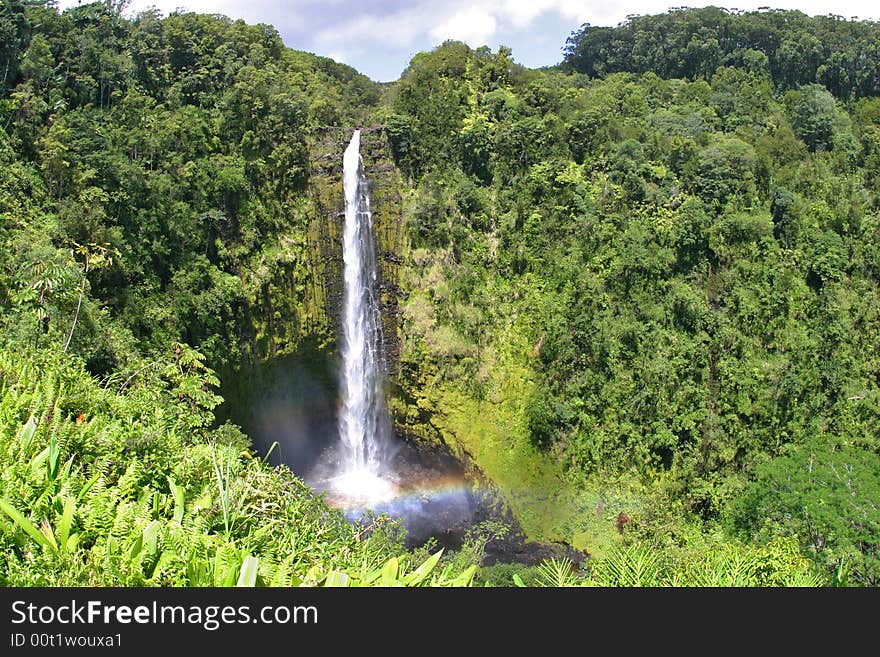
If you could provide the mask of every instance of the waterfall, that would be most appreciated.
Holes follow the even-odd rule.
[[[381,476],[384,452],[390,438],[390,424],[384,398],[386,373],[384,364],[382,330],[378,293],[377,267],[372,228],[368,181],[365,177],[360,152],[360,131],[356,130],[343,156],[343,179],[345,199],[345,214],[343,240],[344,278],[344,299],[342,323],[342,361],[341,382],[342,404],[339,419],[339,429],[342,446],[338,486],[371,494],[383,488]]]
[[[324,446],[317,462],[307,474],[306,479],[315,490],[327,494],[327,503],[343,510],[346,518],[355,523],[371,521],[374,513],[383,513],[400,520],[407,532],[408,546],[420,545],[431,536],[444,536],[454,542],[477,517],[476,503],[471,491],[471,484],[460,467],[450,465],[441,451],[420,449],[394,437],[386,400],[387,369],[379,299],[379,283],[369,193],[370,184],[365,175],[360,150],[360,130],[355,130],[343,156],[343,184],[345,203],[343,238],[343,270],[344,286],[340,336],[340,394],[338,412],[338,441]]]

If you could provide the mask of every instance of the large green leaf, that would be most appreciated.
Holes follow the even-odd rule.
[[[402,578],[402,582],[404,586],[417,586],[425,580],[438,563],[443,553],[443,549],[441,549],[423,562],[416,570]]]
[[[181,486],[175,483],[171,477],[168,477],[169,486],[175,501],[175,505],[173,517],[173,521],[181,523],[185,512],[185,489]]]
[[[476,565],[472,565],[451,581],[451,586],[458,587],[467,587],[472,583],[477,567]]]
[[[82,501],[91,489],[101,476],[101,472],[98,471],[89,479],[80,491],[77,496],[77,502]]]
[[[239,574],[236,586],[239,587],[255,587],[257,579],[259,562],[257,558],[248,554],[244,557]]]
[[[158,549],[158,542],[161,529],[161,522],[154,520],[147,524],[143,531],[143,544],[149,554],[155,554]]]
[[[399,563],[397,557],[393,557],[386,562],[381,571],[381,578],[379,582],[381,586],[394,586],[399,585],[398,580]]]
[[[348,587],[350,584],[350,578],[347,574],[337,570],[332,570],[326,577],[324,583],[324,587]]]
[[[29,520],[10,504],[7,500],[0,498],[0,509],[7,515],[23,530],[34,540],[43,547],[53,552],[57,552],[57,545],[54,540],[54,538],[50,539],[46,534],[35,526]]]
[[[64,498],[63,503],[63,511],[61,520],[58,526],[58,540],[62,550],[67,550],[73,518],[76,507],[76,502],[71,498]]]
[[[33,440],[37,427],[37,423],[35,418],[31,416],[22,428],[18,438],[22,453],[26,452],[29,448]]]

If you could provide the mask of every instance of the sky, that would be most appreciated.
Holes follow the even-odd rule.
[[[124,14],[131,16],[152,6],[165,15],[177,10],[222,14],[251,23],[268,23],[275,27],[288,47],[327,56],[350,65],[374,80],[384,82],[397,79],[416,52],[432,49],[447,39],[456,39],[475,47],[487,45],[495,52],[501,44],[512,48],[514,60],[529,67],[549,66],[560,62],[567,37],[584,23],[600,26],[616,25],[632,14],[642,15],[666,12],[671,7],[723,6],[729,9],[752,10],[767,6],[783,9],[797,9],[809,15],[833,15],[880,21],[880,4],[874,0],[767,0],[722,2],[672,2],[660,0],[629,0],[625,3],[590,0],[198,0],[131,0]],[[80,4],[80,0],[58,0],[61,9]]]

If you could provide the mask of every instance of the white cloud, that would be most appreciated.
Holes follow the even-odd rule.
[[[315,44],[320,47],[329,48],[336,48],[344,44],[353,43],[361,44],[366,43],[382,43],[398,47],[404,47],[412,44],[418,34],[422,31],[422,27],[405,16],[399,15],[380,17],[366,15],[353,18],[348,21],[332,25],[316,32],[313,37]]]
[[[524,2],[523,0],[499,0],[496,4],[498,5],[496,10],[501,18],[509,22],[515,28],[524,28],[529,26],[536,18],[545,13],[552,11],[567,19],[580,20],[595,12],[590,3],[577,0],[532,0]]]
[[[324,56],[334,60],[334,61],[346,64],[350,63],[349,62],[349,55],[344,51],[328,51]]]
[[[336,58],[347,56],[349,63],[375,79],[391,80],[402,70],[416,51],[429,49],[450,38],[464,41],[472,46],[504,44],[513,47],[514,57],[521,53],[526,57],[520,61],[531,66],[551,65],[559,61],[565,38],[584,22],[596,25],[616,25],[632,14],[642,15],[666,12],[670,7],[718,5],[750,10],[765,6],[787,9],[798,9],[809,15],[839,15],[880,21],[880,4],[873,0],[836,1],[832,0],[707,0],[690,2],[686,0],[633,0],[623,3],[604,0],[144,0],[132,0],[125,14],[130,16],[153,5],[165,15],[179,8],[190,11],[222,14],[251,23],[267,23],[275,26],[288,46]],[[78,0],[58,0],[61,9],[79,4]],[[538,25],[545,33],[537,34]]]
[[[711,4],[749,10],[764,6],[800,10],[810,15],[830,14],[880,19],[880,7],[872,0],[852,0],[845,2],[829,0],[748,0],[681,2],[666,0],[632,0],[626,3],[586,0],[456,0],[442,2],[424,0],[408,3],[408,9],[401,11],[401,3],[364,2],[357,0],[234,0],[132,0],[126,13],[133,13],[154,6],[165,14],[178,9],[207,13],[218,13],[255,22],[284,23],[295,17],[306,23],[327,13],[342,22],[368,15],[380,21],[389,18],[403,18],[411,21],[419,15],[425,17],[420,26],[426,33],[431,29],[431,22],[438,24],[462,14],[462,9],[482,12],[482,21],[486,15],[519,28],[528,26],[537,16],[552,11],[564,18],[602,23],[596,19],[609,18],[623,19],[627,14],[645,14],[663,12],[674,6],[705,6]],[[86,3],[82,0],[58,0],[62,9]]]
[[[453,39],[462,41],[472,46],[479,46],[487,43],[496,32],[497,24],[496,18],[488,9],[472,6],[457,11],[443,21],[430,29],[429,34],[434,41],[441,42],[447,39]]]
[[[584,13],[584,3],[571,0],[535,0],[529,3],[518,0],[448,0],[442,3],[431,0],[420,0],[407,6],[382,14],[381,9],[373,8],[372,13],[359,13],[354,10],[347,16],[340,16],[338,21],[324,26],[313,35],[314,42],[321,47],[332,48],[336,44],[355,41],[362,44],[380,44],[405,48],[425,39],[433,46],[447,39],[461,40],[474,47],[487,44],[498,32],[501,25],[512,25],[517,28],[527,28],[540,14],[556,10],[567,18],[577,18]]]

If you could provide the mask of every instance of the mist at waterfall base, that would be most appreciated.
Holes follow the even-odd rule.
[[[460,462],[442,446],[425,447],[404,436],[390,435],[385,456],[389,464],[381,472],[388,485],[384,496],[359,495],[337,478],[346,463],[339,432],[341,359],[338,354],[308,343],[301,345],[298,353],[274,359],[245,374],[245,397],[241,392],[228,418],[241,425],[253,439],[255,450],[272,465],[288,467],[313,489],[324,494],[329,504],[342,510],[352,523],[360,522],[369,509],[400,519],[407,530],[406,547],[417,546],[434,537],[440,546],[458,549],[469,528],[485,519],[501,519],[499,498],[485,485],[467,476]]]

